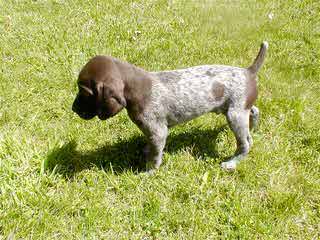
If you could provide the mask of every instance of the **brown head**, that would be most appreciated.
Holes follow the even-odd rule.
[[[88,120],[96,116],[98,116],[100,120],[104,120],[115,115],[123,109],[126,105],[126,100],[124,96],[124,83],[118,68],[113,58],[104,56],[96,56],[89,61],[82,69],[78,78],[78,87],[79,91],[73,104],[72,109],[75,112],[82,118]]]

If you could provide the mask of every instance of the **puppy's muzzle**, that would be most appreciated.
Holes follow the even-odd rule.
[[[78,114],[80,118],[84,119],[85,120],[89,120],[96,116],[97,115],[92,113],[86,112],[81,110],[81,106],[80,108],[79,105],[77,101],[77,99],[76,99],[73,104],[72,107],[72,111]]]

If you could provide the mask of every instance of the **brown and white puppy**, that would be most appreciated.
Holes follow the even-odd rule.
[[[148,72],[131,64],[106,56],[97,56],[93,58],[84,66],[79,75],[78,82],[79,92],[71,108],[83,119],[90,119],[97,116],[102,120],[112,117],[126,107],[130,119],[141,129],[147,139],[147,145],[145,149],[147,156],[147,170],[151,171],[161,166],[163,151],[168,133],[168,128],[180,123],[185,122],[208,112],[224,113],[235,136],[237,141],[237,151],[231,159],[221,164],[222,168],[230,170],[235,169],[238,162],[247,155],[252,144],[252,140],[249,130],[249,121],[254,125],[258,123],[259,110],[253,104],[257,97],[257,73],[264,60],[268,44],[264,41],[254,62],[249,68],[242,68],[220,65],[205,65],[170,71]]]

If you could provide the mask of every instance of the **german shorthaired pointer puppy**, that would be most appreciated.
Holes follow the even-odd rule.
[[[263,42],[258,55],[251,66],[247,68],[243,68],[221,65],[205,65],[170,71],[148,72],[131,64],[106,56],[97,56],[93,58],[84,66],[79,75],[78,82],[79,91],[72,108],[82,119],[91,119],[97,115],[99,119],[104,120],[115,115],[125,107],[130,118],[146,136],[147,144],[144,150],[147,160],[147,170],[151,172],[161,166],[163,152],[169,128],[177,124],[188,121],[208,112],[223,113],[226,117],[229,125],[237,139],[237,149],[233,157],[226,161],[221,163],[222,168],[228,170],[234,170],[241,159],[247,155],[253,142],[249,130],[249,125],[256,126],[259,115],[259,109],[253,105],[257,97],[257,73],[263,63],[268,46],[268,42]]]

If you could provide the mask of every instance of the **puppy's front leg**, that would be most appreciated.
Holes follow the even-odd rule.
[[[153,171],[159,168],[162,162],[163,149],[164,149],[168,133],[168,129],[166,125],[162,124],[161,125],[157,124],[152,129],[151,128],[147,137],[148,144],[146,148],[147,149],[146,156],[147,163],[146,164],[146,168],[147,172],[151,173]]]

